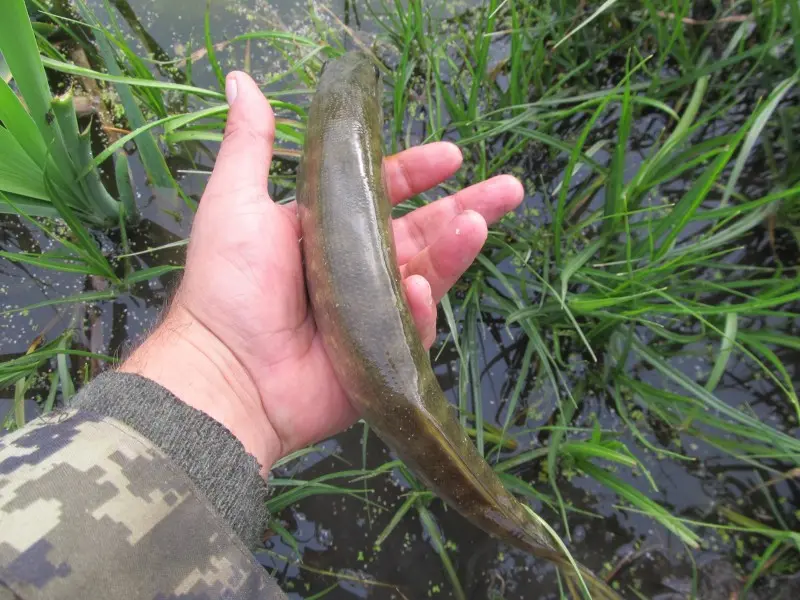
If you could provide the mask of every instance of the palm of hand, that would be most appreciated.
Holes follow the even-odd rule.
[[[338,382],[314,324],[306,294],[300,242],[301,231],[294,205],[280,206],[272,202],[262,189],[248,187],[225,193],[236,198],[235,202],[206,195],[195,225],[194,238],[205,242],[192,246],[185,285],[198,285],[190,311],[236,354],[257,386],[266,415],[282,442],[284,453],[325,437],[351,424],[357,417]],[[470,263],[486,239],[486,223],[480,215],[456,204],[481,199],[485,184],[460,197],[440,201],[394,222],[396,245],[408,300],[426,347],[432,344],[436,314],[434,305]],[[445,163],[432,159],[434,154],[442,156],[442,149],[428,146],[388,160],[386,172],[401,175],[406,169],[391,169],[399,160],[429,167],[415,171],[417,182],[425,183],[446,178],[458,166],[460,155],[450,147],[444,150]],[[217,235],[223,222],[225,231],[237,231],[236,237]],[[418,229],[424,219],[433,222],[428,233]],[[397,189],[404,184],[390,178],[390,189]],[[507,185],[512,197],[515,191],[513,181]],[[437,219],[453,212],[457,213],[448,220]],[[403,194],[392,194],[395,201],[404,199]],[[405,189],[412,190],[417,186],[412,183]],[[425,242],[433,236],[431,246]]]

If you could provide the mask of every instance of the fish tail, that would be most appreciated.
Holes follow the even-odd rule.
[[[591,595],[592,600],[621,600],[621,596],[603,580],[598,577],[587,568],[579,564],[577,570],[567,558],[562,556],[555,561],[563,575],[565,575],[570,593],[575,600],[580,600],[586,597],[583,587],[580,582],[581,576]]]
[[[621,596],[604,581],[596,576],[593,572],[570,557],[566,548],[560,540],[555,531],[527,505],[517,501],[516,506],[519,510],[515,511],[515,521],[519,523],[524,534],[521,538],[517,538],[517,546],[538,557],[552,562],[566,578],[567,586],[572,597],[576,600],[587,598],[582,579],[591,595],[592,600],[622,600]]]

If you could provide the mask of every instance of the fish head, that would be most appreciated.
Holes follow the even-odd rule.
[[[337,58],[326,61],[322,68],[317,88],[317,96],[323,98],[328,112],[345,113],[356,111],[364,113],[381,115],[382,82],[381,73],[373,57],[363,51],[350,51]]]

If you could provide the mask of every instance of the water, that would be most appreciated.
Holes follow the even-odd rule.
[[[450,597],[452,590],[425,529],[413,513],[402,520],[378,551],[372,545],[404,500],[407,485],[397,473],[368,481],[369,499],[385,510],[370,508],[352,497],[318,496],[303,501],[278,516],[298,541],[303,563],[298,565],[293,549],[273,534],[258,557],[275,574],[292,598],[309,597],[337,584],[326,597],[334,599]],[[577,476],[558,480],[565,501],[593,515],[570,513],[570,547],[576,558],[594,570],[616,564],[618,583],[635,585],[646,597],[669,593],[692,572],[689,551],[673,536],[645,516],[615,507],[613,494],[587,478]],[[716,507],[725,504],[770,523],[770,510],[763,494],[745,492],[759,483],[752,471],[715,450],[685,438],[696,461],[688,464],[665,459],[641,448],[616,414],[613,400],[596,389],[585,397],[576,425],[591,428],[594,418],[606,430],[616,431],[652,473],[660,488],[654,492],[643,478],[617,474],[679,517],[716,521]],[[1,360],[21,355],[45,328],[50,340],[71,326],[79,330],[75,346],[120,356],[144,337],[166,305],[178,279],[173,273],[110,301],[87,306],[46,307],[0,319]],[[487,537],[437,501],[429,507],[450,549],[453,562],[468,598],[545,598],[557,589],[553,568]],[[136,0],[129,5],[115,0],[129,31],[140,27],[148,33],[151,52],[157,44],[168,57],[203,46],[203,14],[194,3],[159,0]],[[488,323],[480,336],[483,415],[502,427],[507,400],[516,381],[525,340],[518,328]],[[134,252],[182,239],[188,236],[192,214],[176,196],[146,187],[141,167],[133,156],[133,167],[145,220],[129,233]],[[304,2],[212,2],[211,20],[215,41],[248,31],[282,24],[302,34],[309,25]],[[94,281],[23,266],[0,259],[0,288],[6,309],[93,289]],[[762,417],[792,425],[786,404],[768,380],[754,379],[752,369],[743,362],[732,362],[717,393],[733,404],[748,403]],[[325,452],[305,457],[279,474],[309,479],[344,468],[362,468],[363,428],[360,424],[322,444]],[[721,556],[740,557],[762,547],[762,542],[704,532],[704,548],[690,555],[700,566]],[[552,395],[546,384],[531,380],[526,386],[517,410],[533,415],[527,426],[550,424],[555,414]],[[0,217],[0,248],[9,251],[46,249],[48,241],[13,217]],[[440,382],[452,401],[456,401],[457,356],[443,334],[434,350]],[[638,123],[627,166],[633,173],[664,124],[659,118],[645,117]],[[768,265],[775,259],[765,237],[755,236],[736,258],[742,264]],[[249,51],[253,74],[259,78],[277,71],[275,54],[254,42]],[[332,10],[349,26],[369,33],[376,27],[366,11],[337,3]],[[785,515],[800,506],[800,487],[790,479],[772,489]],[[538,172],[537,161],[528,156],[520,160],[527,180],[539,176],[557,183],[564,162],[555,160],[546,174]],[[376,468],[393,457],[373,434],[367,440],[365,468]],[[681,369],[690,374],[711,368],[706,350],[689,347]],[[529,196],[520,214],[546,229],[548,218],[529,211],[544,208],[542,192]],[[185,250],[176,248],[145,257],[145,265],[182,263]],[[245,57],[242,44],[219,51],[223,68],[240,67]],[[202,193],[205,175],[183,174],[182,186],[196,200]],[[75,381],[103,367],[93,361],[74,360],[70,364]],[[196,85],[212,86],[215,80],[206,60],[200,60],[194,71]],[[538,466],[526,466],[518,475],[550,494]],[[521,447],[546,445],[547,434],[535,431],[518,437]],[[577,370],[594,368],[577,347],[571,356]],[[543,513],[561,535],[566,534],[558,516],[549,511]],[[209,157],[199,154],[193,157],[200,171],[212,167]],[[172,168],[187,169],[185,157],[168,157]],[[653,373],[643,373],[641,378],[658,387],[665,383]],[[273,184],[274,198],[284,197],[291,193]],[[101,240],[110,249],[120,242],[113,236]],[[797,358],[781,355],[785,365],[799,365]],[[33,391],[44,393],[44,382]]]

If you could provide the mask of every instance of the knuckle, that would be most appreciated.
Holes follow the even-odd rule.
[[[274,128],[266,122],[254,121],[236,119],[228,121],[223,137],[223,141],[234,140],[241,140],[247,142],[264,142],[271,143],[274,138]]]

